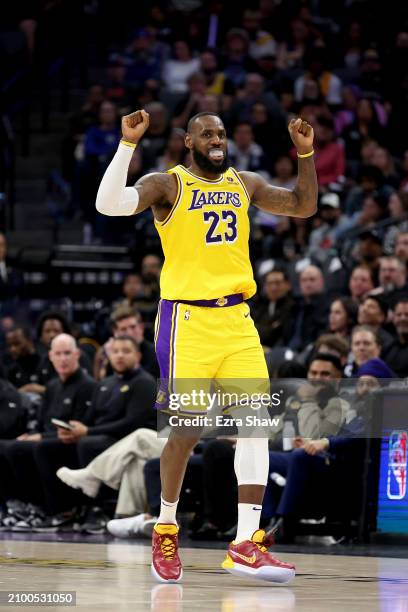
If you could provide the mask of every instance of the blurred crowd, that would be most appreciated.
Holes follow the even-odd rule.
[[[100,52],[100,80],[89,87],[81,110],[67,117],[67,130],[62,143],[61,174],[70,191],[68,215],[81,217],[92,229],[95,239],[109,240],[109,227],[94,209],[96,189],[120,139],[120,116],[142,107],[150,113],[150,127],[133,155],[127,184],[131,185],[144,174],[190,163],[183,143],[187,122],[195,113],[208,110],[219,113],[227,127],[230,163],[237,169],[259,172],[272,184],[292,190],[296,181],[296,155],[287,132],[288,120],[297,115],[314,125],[315,157],[319,187],[318,213],[311,219],[292,219],[251,210],[251,255],[259,291],[249,305],[264,348],[271,377],[308,379],[288,397],[284,410],[291,427],[292,450],[282,450],[283,433],[271,442],[269,483],[262,518],[278,527],[282,540],[293,540],[299,519],[339,514],[343,523],[358,518],[361,507],[362,440],[368,427],[365,398],[384,381],[408,378],[408,162],[406,109],[408,92],[408,13],[405,6],[364,1],[302,2],[266,0],[250,3],[238,2],[234,11],[219,2],[142,3],[141,13],[122,28],[103,2],[98,4],[112,17],[112,30],[104,26],[106,45]],[[110,532],[119,536],[149,534],[160,504],[159,456],[163,443],[150,433],[157,427],[153,410],[157,369],[152,341],[162,261],[160,248],[149,223],[149,212],[136,219],[139,244],[150,243],[133,273],[124,278],[123,292],[95,313],[89,333],[57,311],[43,314],[35,328],[7,313],[2,322],[3,376],[1,383],[0,500],[3,504],[2,529],[47,531],[79,524],[85,532],[97,533],[106,525],[106,489],[119,491]],[[190,460],[184,489],[185,507],[196,512],[191,535],[199,539],[230,539],[235,526],[236,483],[233,470],[234,440],[208,440]],[[23,292],[23,278],[6,263],[6,236],[0,234],[0,289],[4,298],[13,300]],[[352,402],[340,393],[341,379],[355,380]],[[331,485],[334,495],[310,495],[314,485],[320,490]],[[71,430],[52,423],[52,417],[71,423]],[[90,23],[99,15],[89,10]]]

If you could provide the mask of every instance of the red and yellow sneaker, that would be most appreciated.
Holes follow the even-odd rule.
[[[286,583],[292,580],[295,575],[295,566],[283,562],[275,558],[267,549],[273,542],[271,538],[267,537],[264,530],[256,530],[251,539],[236,544],[232,542],[229,547],[226,557],[222,564],[222,568],[234,575],[245,577],[250,577],[271,582]]]
[[[154,578],[160,582],[166,583],[174,583],[179,582],[182,578],[182,567],[178,552],[178,534],[179,528],[173,524],[164,524],[160,523],[154,526],[152,537],[152,560],[151,571]]]

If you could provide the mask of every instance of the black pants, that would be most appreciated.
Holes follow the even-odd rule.
[[[202,491],[202,466],[203,460],[202,455],[197,454],[190,457],[188,461],[185,477],[183,483],[178,510],[200,512],[203,504]],[[144,467],[144,476],[149,513],[153,516],[159,516],[161,503],[160,458],[155,458],[147,461]]]
[[[2,495],[6,499],[16,498],[24,502],[29,502],[42,506],[44,502],[40,477],[35,463],[34,454],[35,449],[39,442],[37,441],[28,441],[10,440],[10,441],[0,441],[0,452],[2,457],[5,461],[3,470],[0,478],[2,491]]]
[[[77,505],[83,500],[82,494],[66,485],[56,476],[56,471],[64,465],[72,469],[83,468],[93,459],[116,441],[108,436],[102,435],[100,436],[86,436],[82,438],[75,444],[65,444],[57,439],[49,439],[41,441],[35,450],[35,462],[39,472],[44,496],[46,513],[52,515]]]
[[[6,458],[8,465],[8,472],[12,480],[12,487],[5,481],[5,491],[7,498],[14,497],[26,502],[30,502],[43,506],[47,514],[52,515],[71,508],[80,503],[83,498],[79,492],[67,486],[57,478],[56,471],[64,465],[73,469],[84,467],[101,452],[117,441],[109,436],[85,436],[75,444],[65,444],[56,438],[51,438],[38,441],[11,441],[7,444],[0,443],[0,464],[2,456]],[[3,479],[0,475],[0,483],[3,484]],[[10,495],[10,489],[13,489],[13,495]]]
[[[16,483],[17,482],[15,474],[7,458],[7,451],[9,446],[15,442],[15,440],[0,440],[0,503],[3,503],[9,499],[18,498]]]

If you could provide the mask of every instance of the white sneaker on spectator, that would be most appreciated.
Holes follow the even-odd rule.
[[[152,517],[152,518],[145,520],[142,525],[141,530],[141,534],[147,538],[151,538],[152,536],[153,529],[158,520],[158,518],[156,517]]]
[[[77,489],[81,489],[83,493],[89,497],[94,498],[97,496],[101,483],[101,481],[90,474],[88,468],[78,469],[74,470],[66,467],[62,467],[56,471],[57,477],[70,487]]]
[[[110,533],[116,537],[123,538],[139,536],[144,537],[142,536],[151,537],[151,529],[147,535],[144,531],[144,525],[150,521],[153,521],[153,525],[157,522],[157,518],[147,519],[144,513],[128,518],[110,520],[107,524],[107,528]]]

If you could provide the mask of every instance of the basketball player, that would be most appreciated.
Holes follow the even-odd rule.
[[[250,203],[269,213],[306,218],[316,213],[317,184],[313,155],[313,128],[299,118],[290,122],[288,129],[298,155],[298,180],[293,191],[271,186],[260,176],[251,172],[237,172],[228,164],[226,132],[221,119],[212,112],[199,113],[189,121],[184,143],[191,152],[192,163],[189,168],[179,165],[163,173],[152,173],[141,178],[134,187],[126,187],[128,167],[135,149],[149,125],[149,115],[143,109],[122,118],[122,138],[117,151],[100,184],[96,204],[97,211],[110,216],[125,216],[139,213],[151,207],[155,225],[161,239],[165,260],[161,275],[161,296],[155,330],[156,349],[162,378],[171,379],[269,379],[263,351],[246,302],[256,291],[249,256],[249,227],[248,208]],[[222,567],[231,573],[273,582],[287,582],[295,576],[295,566],[277,560],[266,549],[271,543],[259,526],[264,491],[268,476],[268,442],[266,438],[239,438],[236,445],[235,464],[239,493],[237,537],[230,545]],[[188,458],[198,439],[179,435],[174,428],[161,455],[162,501],[160,515],[153,533],[152,575],[161,582],[178,582],[182,577],[182,567],[178,553],[176,510]]]

